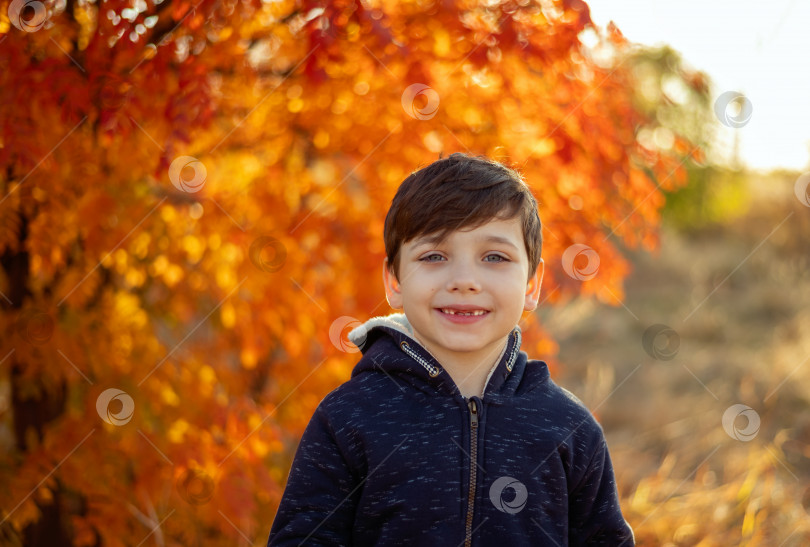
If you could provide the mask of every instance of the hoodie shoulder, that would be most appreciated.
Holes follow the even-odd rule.
[[[391,341],[379,339],[379,343],[363,347],[363,354],[352,370],[351,377],[328,393],[320,402],[319,409],[330,417],[341,417],[345,418],[361,416],[371,408],[382,408],[392,402],[396,402],[403,395],[404,381],[398,374],[398,370],[407,367],[416,368],[405,355],[401,355],[395,351],[396,347]]]
[[[572,392],[549,379],[548,384],[549,386],[548,391],[553,400],[553,404],[558,408],[561,415],[565,417],[574,430],[582,436],[601,438],[603,435],[603,429],[589,408]]]
[[[318,406],[320,410],[331,416],[338,414],[342,411],[353,408],[357,408],[359,403],[363,401],[368,395],[368,388],[362,385],[365,378],[352,378],[345,381],[327,394],[321,401]]]

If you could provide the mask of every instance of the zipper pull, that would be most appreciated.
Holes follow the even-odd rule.
[[[473,429],[477,429],[478,425],[478,412],[477,405],[475,399],[471,398],[468,402],[471,412],[471,425]]]

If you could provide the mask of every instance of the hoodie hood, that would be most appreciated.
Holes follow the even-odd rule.
[[[457,398],[463,398],[455,383],[440,363],[414,336],[413,328],[404,313],[395,313],[385,316],[373,317],[350,331],[348,335],[349,340],[361,349],[362,357],[352,371],[352,378],[366,372],[383,373],[400,376],[419,389],[439,391]],[[526,353],[520,350],[521,342],[521,328],[516,324],[508,336],[506,343],[500,355],[495,361],[485,381],[484,397],[496,404],[499,398],[513,395],[519,390],[530,386],[521,385],[528,360]],[[535,379],[542,382],[549,375],[545,363],[539,362],[540,375]]]

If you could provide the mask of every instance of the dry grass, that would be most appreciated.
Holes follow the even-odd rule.
[[[634,272],[627,281],[624,307],[607,307],[593,301],[577,301],[540,312],[543,323],[560,344],[559,360],[563,367],[558,382],[578,394],[605,425],[626,517],[634,528],[639,545],[796,547],[810,544],[810,333],[810,211],[793,196],[793,176],[751,177],[752,208],[741,218],[688,235],[664,228],[660,254],[633,253]],[[642,335],[649,326],[659,323],[670,326],[681,338],[677,353],[672,360],[655,360],[642,347]],[[725,410],[736,403],[754,408],[761,421],[757,434],[749,441],[736,440],[725,431],[722,421]],[[742,416],[732,423],[739,429],[747,426]]]

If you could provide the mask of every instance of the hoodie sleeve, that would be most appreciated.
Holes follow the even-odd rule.
[[[360,482],[345,458],[339,446],[322,405],[319,405],[304,432],[294,458],[284,492],[268,538],[267,547],[297,545],[318,546],[350,545],[356,505],[360,492]]]
[[[600,430],[599,438],[590,461],[580,482],[569,494],[569,545],[572,547],[584,545],[593,545],[633,547],[635,544],[633,531],[622,515],[611,461],[605,440]]]

